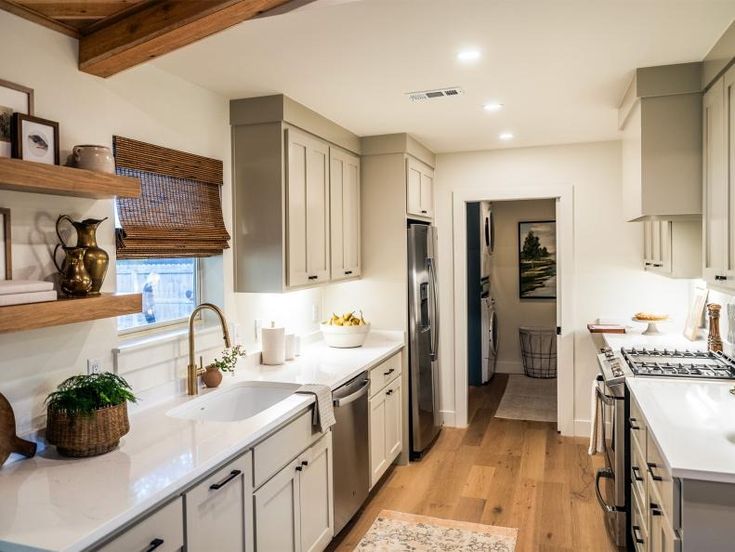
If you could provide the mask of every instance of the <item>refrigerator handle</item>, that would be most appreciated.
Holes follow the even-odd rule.
[[[430,314],[431,318],[430,325],[430,357],[432,361],[436,361],[438,358],[438,353],[439,323],[437,285],[436,274],[434,266],[434,259],[430,257],[427,260],[427,266],[430,278],[431,286],[431,309]]]

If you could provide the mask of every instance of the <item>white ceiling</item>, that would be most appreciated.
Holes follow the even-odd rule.
[[[288,14],[249,21],[154,61],[158,67],[231,98],[284,93],[360,135],[410,132],[437,152],[470,150],[617,139],[616,106],[636,67],[701,60],[735,17],[735,0],[321,0]],[[446,86],[463,86],[465,95],[414,104],[403,93]],[[474,64],[462,65],[455,54],[464,47],[480,48],[483,57]],[[506,105],[500,113],[485,113],[481,106],[492,99]],[[500,131],[513,131],[515,139],[506,143],[497,138]]]

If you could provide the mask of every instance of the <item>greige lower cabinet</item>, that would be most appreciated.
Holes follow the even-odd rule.
[[[185,494],[187,538],[187,550],[194,551],[216,550],[220,552],[239,552],[253,550],[252,511],[252,453],[248,452],[208,477]]]
[[[288,464],[254,493],[256,529],[255,534],[255,547],[258,552],[310,552],[323,550],[333,537],[332,436],[330,432]]]
[[[400,353],[372,369],[369,375],[371,388],[369,402],[369,430],[371,487],[377,483],[402,450],[402,413],[401,368]]]
[[[183,499],[178,497],[133,526],[110,542],[98,549],[101,552],[121,552],[140,551],[175,552],[181,550],[184,544]]]

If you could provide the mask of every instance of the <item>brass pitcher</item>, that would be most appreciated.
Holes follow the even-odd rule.
[[[65,248],[69,247],[64,241],[60,232],[60,222],[66,221],[73,225],[77,233],[77,242],[76,247],[80,247],[85,248],[84,259],[84,264],[87,272],[92,281],[92,285],[89,294],[94,295],[99,294],[107,272],[109,264],[109,256],[106,251],[101,248],[97,245],[96,232],[99,225],[107,219],[86,219],[82,221],[75,221],[66,215],[61,215],[57,220],[56,227],[56,231],[60,242]]]
[[[88,295],[92,287],[93,282],[85,266],[84,260],[87,249],[84,247],[68,247],[58,243],[54,249],[53,260],[59,272],[60,286],[63,293],[70,296],[83,296]],[[63,249],[65,256],[60,266],[57,260],[57,252],[59,248]]]

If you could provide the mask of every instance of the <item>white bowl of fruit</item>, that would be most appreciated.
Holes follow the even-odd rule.
[[[320,328],[325,342],[329,347],[338,348],[354,348],[362,346],[370,330],[370,324],[364,318],[361,311],[358,316],[354,311],[341,316],[334,314],[328,321],[321,323]]]

